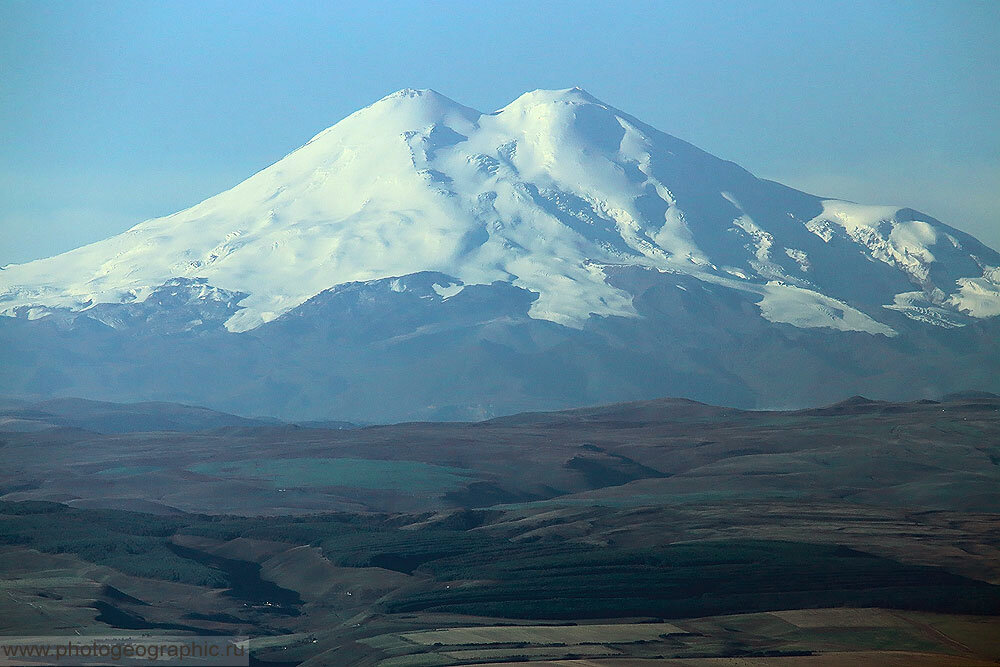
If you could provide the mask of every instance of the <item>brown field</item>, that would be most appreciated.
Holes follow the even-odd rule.
[[[771,612],[771,614],[799,628],[810,628],[833,627],[843,628],[860,627],[906,627],[910,624],[892,611],[880,609],[814,609],[812,610],[796,610]]]
[[[527,661],[517,663],[522,667],[645,667],[652,665],[667,667],[988,667],[996,663],[973,659],[907,652],[866,651],[854,652],[828,653],[824,655],[746,658],[705,658],[644,660],[638,659],[561,660],[555,661]],[[476,667],[502,667],[511,663],[474,663]]]
[[[664,635],[685,634],[685,630],[669,623],[649,623],[645,624],[603,624],[564,626],[508,626],[452,628],[445,630],[416,632],[400,635],[405,639],[421,645],[439,644],[453,646],[502,644],[511,643],[552,644],[625,643],[656,640]]]
[[[623,651],[605,646],[583,645],[575,644],[561,647],[539,647],[492,649],[480,649],[443,652],[441,655],[463,662],[475,662],[502,659],[529,658],[563,658],[571,656],[603,657],[621,655]]]

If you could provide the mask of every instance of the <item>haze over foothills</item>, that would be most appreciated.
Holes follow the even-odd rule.
[[[1000,87],[997,83],[999,6],[992,2],[906,3],[889,2],[633,3],[508,3],[472,7],[460,2],[394,4],[391,12],[372,12],[362,4],[299,2],[250,7],[236,3],[45,3],[12,1],[0,5],[0,190],[0,265],[52,255],[116,234],[143,220],[178,211],[226,189],[273,162],[310,135],[392,91],[408,87],[431,88],[484,112],[499,108],[529,89],[577,86],[655,126],[762,176],[823,197],[916,208],[998,247],[1000,195]]]

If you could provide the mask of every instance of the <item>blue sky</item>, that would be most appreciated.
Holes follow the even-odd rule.
[[[177,211],[238,183],[353,111],[401,87],[429,87],[484,112],[499,108],[528,89],[581,86],[606,102],[760,175],[821,195],[912,206],[1000,246],[1000,2],[830,2],[444,2],[59,2],[2,0],[0,14],[0,265],[50,255],[115,234],[142,220]]]

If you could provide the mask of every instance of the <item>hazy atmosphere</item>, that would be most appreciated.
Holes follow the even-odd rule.
[[[173,213],[238,183],[352,112],[401,87],[431,88],[486,113],[503,106],[528,89],[580,86],[602,100],[759,175],[822,196],[916,208],[1000,248],[1000,74],[1000,4],[993,2],[783,2],[737,3],[607,2],[394,3],[380,11],[355,3],[297,2],[264,5],[240,3],[8,2],[0,4],[0,208],[0,265],[43,257],[110,236],[148,218]]]

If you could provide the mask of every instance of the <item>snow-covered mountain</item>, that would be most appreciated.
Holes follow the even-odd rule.
[[[695,340],[714,338],[697,332],[723,325],[730,334],[748,326],[762,336],[780,324],[824,336],[854,332],[876,347],[902,335],[909,347],[929,332],[991,325],[1000,310],[1000,255],[970,236],[912,209],[822,199],[759,178],[575,89],[528,92],[498,111],[483,114],[429,90],[401,90],[347,117],[279,161],[231,189],[174,215],[146,221],[115,237],[61,255],[0,270],[0,314],[77,330],[83,320],[134,336],[211,333],[213,345],[227,345],[225,333],[267,340],[283,330],[294,348],[320,323],[370,350],[379,337],[362,340],[350,332],[360,326],[354,297],[396,304],[379,317],[393,320],[404,298],[418,298],[419,313],[387,340],[514,322],[532,331],[533,349],[543,351],[535,332],[575,343],[596,335],[607,348],[635,347],[640,330],[686,321]],[[739,389],[744,404],[781,396],[721,361],[718,349],[698,367],[690,358],[680,363],[697,376],[711,368]],[[606,398],[632,398],[665,387],[633,378],[629,390],[611,391]],[[69,383],[43,383],[46,391],[69,392],[79,376],[62,367]],[[588,400],[551,390],[546,407]],[[179,394],[146,389],[143,398],[183,398]],[[32,373],[0,383],[15,393]],[[706,303],[715,304],[712,316],[686,317]],[[703,397],[719,400],[713,381],[705,378]],[[679,352],[653,349],[646,354],[668,358]],[[200,400],[225,409],[241,405]],[[698,393],[694,379],[681,389]],[[457,324],[441,314],[462,314]]]
[[[271,320],[332,285],[434,270],[474,285],[504,280],[538,293],[530,315],[577,327],[592,315],[636,316],[630,295],[607,284],[603,267],[622,263],[695,276],[702,280],[757,294],[762,317],[799,326],[827,326],[892,335],[891,327],[878,321],[883,306],[944,326],[1000,313],[1000,257],[973,239],[912,210],[818,199],[755,178],[746,171],[654,129],[578,89],[529,92],[495,113],[481,114],[428,89],[396,92],[325,130],[296,151],[232,189],[177,214],[144,222],[120,235],[53,258],[5,268],[0,275],[0,303],[8,315],[25,306],[47,305],[81,309],[100,303],[140,302],[171,278],[202,278],[213,287],[247,294],[225,326],[243,332]]]

